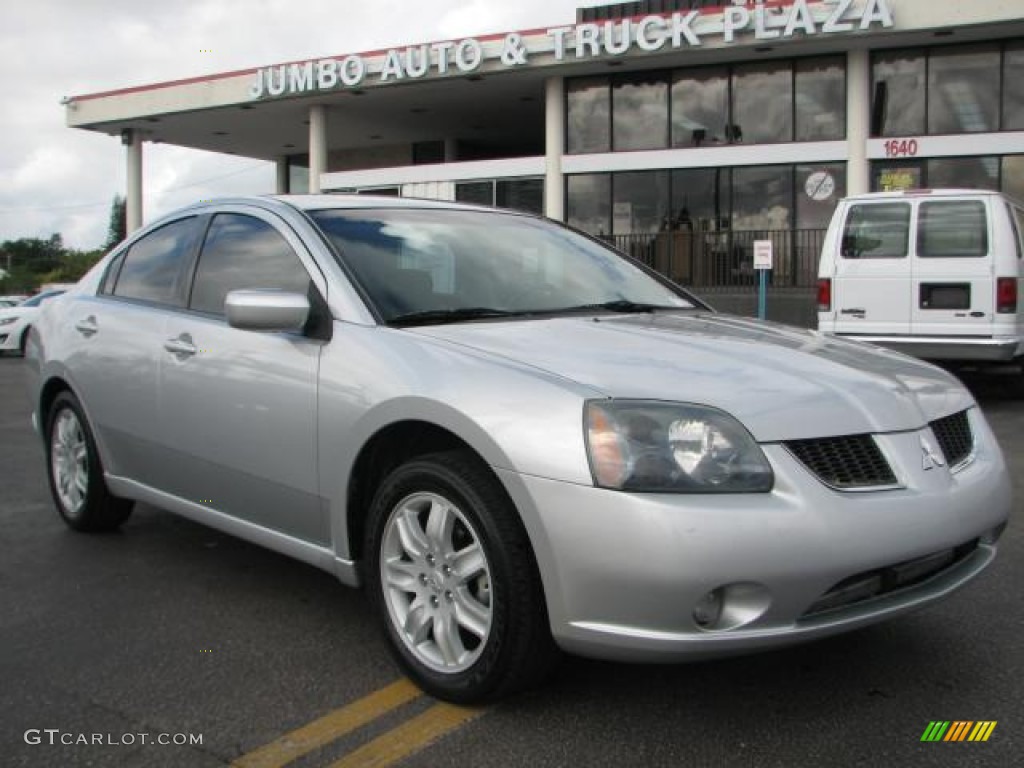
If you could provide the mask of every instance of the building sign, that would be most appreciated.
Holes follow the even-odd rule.
[[[481,68],[485,60],[496,62],[498,67],[513,68],[529,64],[532,57],[552,53],[556,61],[580,61],[635,52],[647,53],[699,48],[707,43],[734,44],[741,36],[759,41],[777,41],[799,37],[822,36],[891,28],[895,25],[888,0],[796,0],[784,3],[749,0],[716,9],[704,9],[555,28],[526,40],[522,33],[510,33],[495,40],[464,39],[393,49],[371,57],[359,55],[269,67],[259,70],[249,92],[252,99],[361,87],[371,78],[380,84],[451,74],[470,74]]]
[[[876,174],[876,190],[885,192],[917,189],[921,187],[921,169],[917,167],[900,167],[898,168],[879,168]]]

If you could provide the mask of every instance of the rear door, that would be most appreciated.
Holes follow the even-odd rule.
[[[992,219],[985,197],[918,199],[916,235],[913,239],[912,274],[912,334],[926,336],[991,336],[993,331],[995,292]]]
[[[833,290],[833,304],[836,316],[835,332],[839,334],[874,335],[904,335],[909,333],[911,325],[909,237],[912,207],[909,202],[885,199],[874,201],[852,202],[846,210],[836,263]]]

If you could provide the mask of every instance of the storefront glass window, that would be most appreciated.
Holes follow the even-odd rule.
[[[494,205],[493,181],[483,181],[481,182],[465,182],[457,183],[455,187],[456,196],[456,201],[464,203],[489,206]]]
[[[669,173],[665,171],[636,172],[616,173],[613,178],[612,233],[616,235],[631,234],[649,234],[669,229]]]
[[[873,72],[872,132],[875,136],[896,136],[919,135],[925,132],[925,54],[919,51],[883,52],[875,57]]]
[[[544,209],[544,179],[513,179],[511,180],[497,180],[496,186],[495,204],[499,207],[543,215]]]
[[[796,88],[795,95],[796,117],[796,141],[842,140],[846,134],[846,107],[845,62],[841,56],[800,60],[796,62]]]
[[[733,168],[733,211],[732,224],[734,230],[781,230],[790,228],[792,224],[793,180],[792,166],[761,166]]]
[[[610,91],[608,78],[602,77],[596,78],[581,78],[568,81],[567,88],[567,151],[571,154],[608,152],[611,148],[610,121]]]
[[[1002,191],[1019,202],[1024,204],[1024,155],[1013,155],[1002,157]]]
[[[668,147],[668,80],[666,75],[657,73],[634,75],[615,80],[612,89],[613,127],[613,149],[617,151],[659,149]]]
[[[998,127],[1000,74],[999,70],[1000,54],[995,46],[979,47],[959,47],[947,50],[936,50],[931,53],[928,68],[928,126],[930,134],[952,134],[996,131]]]
[[[729,168],[704,168],[673,171],[672,176],[672,224],[674,229],[700,231],[712,231],[729,228],[730,210],[729,206],[731,173]]]
[[[801,165],[796,166],[796,229],[823,229],[827,228],[838,201],[846,195],[846,166],[840,162],[829,164]]]
[[[672,105],[672,147],[684,147],[714,146],[728,143],[725,130],[728,119],[728,73],[726,68],[716,68],[678,71],[674,78],[671,91]]]
[[[1024,130],[1024,42],[1015,42],[1007,46],[1004,56],[1003,83],[1003,119],[1002,130]]]
[[[567,182],[567,224],[596,236],[602,236],[611,234],[611,176],[607,174],[585,174],[569,176]]]
[[[733,113],[731,134],[733,143],[771,143],[793,141],[793,121],[792,64],[772,62],[736,66],[733,72]]]
[[[926,160],[927,184],[929,188],[961,188],[999,190],[999,157],[970,157],[968,158],[939,158]]]

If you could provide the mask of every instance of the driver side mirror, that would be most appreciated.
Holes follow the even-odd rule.
[[[251,290],[234,290],[227,294],[225,302],[225,311],[228,323],[232,327],[244,330],[267,332],[290,332],[301,331],[305,326],[310,314],[310,304],[306,295],[277,291]]]

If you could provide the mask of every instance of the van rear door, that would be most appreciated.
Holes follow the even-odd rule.
[[[912,245],[912,308],[911,331],[914,335],[931,336],[991,336],[993,332],[995,280],[992,250],[993,237],[991,215],[985,198],[960,197],[918,201],[916,236]]]
[[[911,269],[909,254],[910,241],[911,203],[902,201],[880,200],[850,203],[845,213],[836,263],[832,297],[835,316],[834,332],[838,334],[871,335],[905,335],[910,333],[911,321],[910,283]]]

